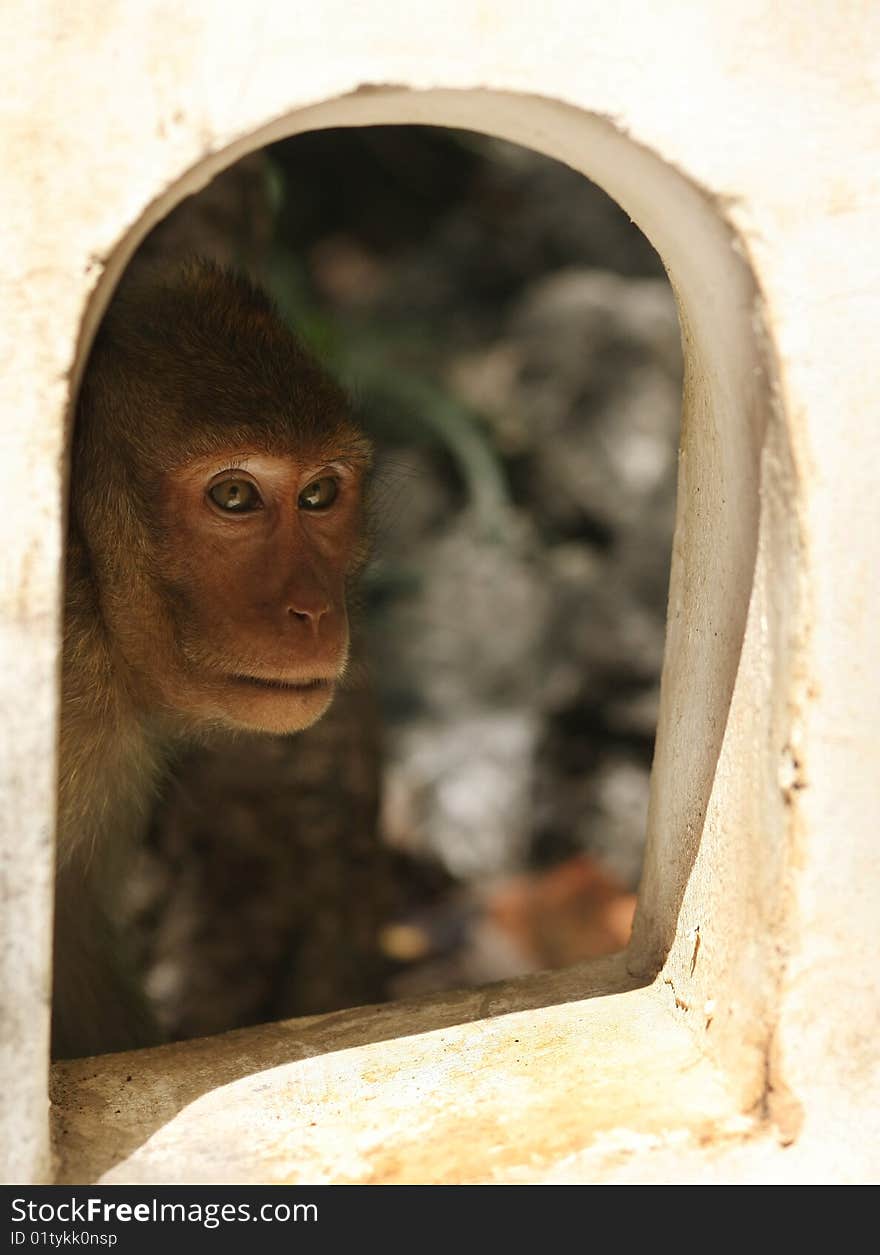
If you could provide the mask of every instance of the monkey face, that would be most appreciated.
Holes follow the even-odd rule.
[[[281,732],[300,730],[316,720],[329,704],[347,661],[349,640],[345,593],[360,532],[362,469],[352,463],[241,453],[225,458],[219,468],[216,460],[198,461],[168,475],[163,486],[164,508],[162,586],[173,624],[178,685],[185,685],[187,709],[236,727]],[[175,701],[175,694],[165,692],[166,701]]]
[[[363,463],[357,456],[324,460],[317,456],[256,453],[244,449],[195,459],[158,477],[141,584],[148,612],[132,617],[129,598],[113,617],[119,648],[136,687],[151,707],[180,716],[185,722],[280,733],[305,729],[327,709],[347,662],[349,636],[345,597],[348,580],[360,560]]]
[[[172,278],[121,291],[115,298],[94,345],[79,400],[71,481],[72,554],[82,550],[81,582],[91,586],[108,653],[108,673],[122,684],[135,715],[167,716],[181,732],[217,725],[282,733],[304,728],[324,713],[347,662],[346,584],[363,559],[361,496],[370,453],[368,442],[351,421],[346,396],[278,318],[266,297],[245,281],[195,261]]]

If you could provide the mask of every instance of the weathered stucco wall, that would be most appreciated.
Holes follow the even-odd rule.
[[[65,419],[91,333],[128,256],[151,222],[224,165],[266,140],[315,126],[423,121],[490,131],[561,157],[602,184],[636,219],[662,254],[680,302],[686,363],[680,490],[667,649],[646,865],[635,938],[626,962],[572,974],[539,992],[502,991],[503,1016],[455,999],[389,1012],[387,1039],[378,1044],[361,1013],[343,1047],[319,1025],[305,1024],[264,1075],[266,1043],[289,1040],[279,1029],[150,1054],[115,1143],[106,1116],[117,1065],[67,1065],[57,1073],[62,1174],[75,1181],[101,1169],[113,1180],[188,1180],[188,1138],[219,1137],[214,1179],[235,1179],[234,1152],[249,1144],[259,1179],[263,1141],[248,1132],[249,1096],[220,1124],[210,1104],[172,1111],[160,1094],[195,1067],[202,1093],[230,1078],[229,1050],[250,1061],[274,1097],[266,1120],[286,1119],[295,1131],[311,1101],[336,1102],[333,1140],[304,1157],[283,1144],[264,1179],[334,1179],[401,1179],[372,1148],[365,1111],[418,1110],[418,1087],[406,1088],[407,1067],[439,1067],[437,1024],[455,1025],[455,1051],[474,1066],[438,1072],[435,1158],[422,1156],[410,1179],[473,1179],[483,1161],[493,1179],[869,1178],[876,1173],[880,1100],[877,947],[880,596],[876,472],[877,327],[880,323],[880,13],[860,3],[781,4],[656,2],[616,8],[586,0],[549,0],[538,9],[494,3],[271,3],[240,11],[199,0],[90,0],[73,7],[43,0],[8,14],[3,56],[0,276],[0,451],[3,473],[0,699],[3,703],[0,959],[4,1008],[0,1043],[3,1179],[45,1179],[50,1171],[46,1118],[50,869]],[[553,1081],[526,1134],[499,1117],[525,1093],[504,1018],[529,1005],[530,1053]],[[478,1096],[483,1120],[457,1152],[451,1113]],[[595,1089],[616,1067],[626,1079],[612,1106],[596,1116]],[[404,1154],[412,1138],[404,1117],[390,1132]],[[488,1157],[468,1158],[482,1135]]]

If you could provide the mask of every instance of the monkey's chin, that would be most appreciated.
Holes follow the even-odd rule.
[[[229,694],[224,694],[223,709],[223,721],[228,726],[244,730],[284,734],[305,730],[320,719],[332,702],[335,692],[335,681],[328,678],[317,678],[309,681],[293,682],[235,675],[230,677]]]

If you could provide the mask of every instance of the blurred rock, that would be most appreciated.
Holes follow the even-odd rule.
[[[427,850],[456,876],[478,882],[542,849],[589,850],[633,888],[638,878],[644,835],[644,810],[665,633],[665,615],[675,497],[681,380],[678,321],[671,290],[665,280],[624,278],[602,271],[569,268],[526,284],[503,324],[503,338],[447,358],[446,376],[464,405],[481,410],[499,458],[508,458],[516,505],[491,543],[451,497],[433,514],[427,507],[437,489],[399,513],[406,561],[418,575],[408,592],[385,608],[373,630],[373,650],[389,716],[390,777],[398,800],[410,788],[408,848]],[[530,733],[521,739],[518,762],[508,758],[487,732],[476,733],[481,707],[487,722],[515,720]],[[606,755],[614,749],[625,755],[613,770]],[[422,454],[421,483],[430,463]],[[458,747],[469,745],[473,762]]]
[[[416,996],[453,987],[471,986],[554,967],[560,967],[619,951],[628,943],[635,906],[635,894],[628,891],[595,860],[579,854],[546,871],[502,878],[483,892],[460,893],[430,910],[410,916],[408,920],[385,930],[384,945],[403,965],[390,984],[395,997]]]
[[[435,717],[409,723],[396,734],[385,779],[386,802],[383,829],[387,840],[412,854],[425,852],[444,866],[451,876],[464,883],[478,882],[522,866],[527,856],[531,830],[531,804],[535,755],[540,729],[538,716],[526,709],[452,710],[442,722]]]
[[[629,280],[598,271],[565,270],[531,285],[511,315],[509,338],[515,344],[519,366],[508,395],[501,398],[495,421],[511,422],[511,413],[528,422],[533,435],[520,485],[540,523],[563,537],[616,541],[618,533],[643,527],[646,504],[659,496],[668,509],[673,497],[681,394],[679,334],[676,311],[668,284],[659,280]]]
[[[574,857],[539,875],[519,876],[495,887],[487,898],[486,916],[496,929],[516,945],[533,970],[566,966],[582,960],[616,952],[624,948],[629,940],[636,898],[597,861],[582,855]]]
[[[614,754],[604,759],[591,782],[590,801],[583,811],[578,824],[578,831],[583,847],[590,849],[601,863],[622,885],[636,887],[640,875],[643,841],[647,818],[650,775],[648,767],[628,755]],[[633,834],[641,834],[642,840],[634,841]]]

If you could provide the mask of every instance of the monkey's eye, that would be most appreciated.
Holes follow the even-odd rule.
[[[262,500],[256,487],[251,481],[242,479],[226,479],[214,484],[208,491],[208,495],[215,504],[226,512],[245,513],[252,512],[262,507]]]
[[[337,498],[339,489],[337,479],[329,476],[317,479],[309,484],[300,494],[298,500],[298,508],[315,511],[328,508]]]

